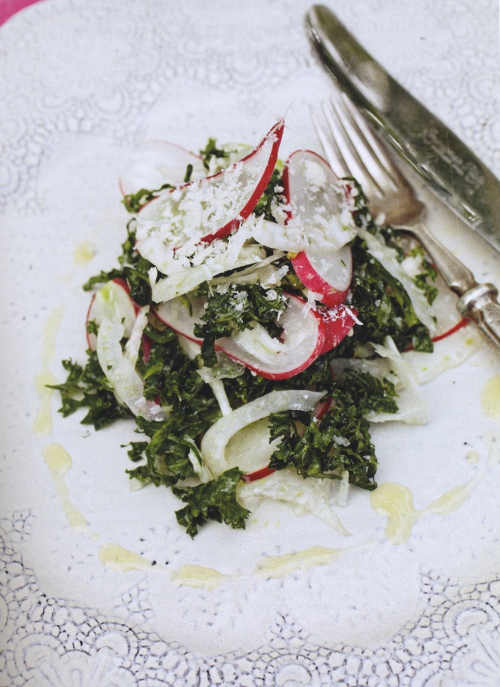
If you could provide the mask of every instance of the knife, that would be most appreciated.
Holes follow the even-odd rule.
[[[323,5],[314,5],[306,15],[306,27],[309,38],[322,64],[354,102],[368,117],[377,130],[401,158],[408,162],[445,204],[500,252],[500,181],[454,133],[405,89],[369,54],[331,11]]]

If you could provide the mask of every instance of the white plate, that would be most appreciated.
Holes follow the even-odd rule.
[[[1,470],[2,586],[0,593],[0,685],[60,686],[259,685],[494,685],[500,677],[498,514],[498,393],[496,419],[485,412],[484,389],[499,369],[498,360],[471,329],[463,339],[473,355],[422,389],[432,412],[427,427],[380,426],[374,432],[380,464],[378,483],[394,482],[409,487],[417,510],[472,479],[464,498],[441,514],[425,512],[413,524],[411,536],[398,545],[386,537],[386,518],[373,510],[367,492],[355,492],[340,517],[353,535],[347,539],[311,516],[297,516],[283,506],[261,508],[243,532],[211,524],[192,542],[174,522],[175,498],[163,489],[130,490],[125,450],[119,446],[134,437],[127,422],[97,434],[80,425],[77,415],[65,420],[56,415],[57,397],[47,399],[45,424],[40,419],[41,399],[34,383],[38,374],[61,376],[60,358],[84,359],[84,316],[89,300],[79,287],[88,276],[115,263],[127,218],[120,202],[116,179],[133,143],[146,138],[165,138],[196,149],[212,134],[221,140],[256,141],[282,113],[288,118],[284,154],[296,147],[317,147],[306,106],[328,93],[328,83],[310,59],[301,24],[307,2],[206,3],[114,2],[56,0],[30,7],[0,29],[2,100],[0,104],[0,180],[1,226],[5,257],[2,274],[2,374],[4,394]],[[500,135],[494,104],[496,57],[493,3],[436,3],[364,2],[361,16],[356,3],[340,0],[335,10],[381,60],[498,171]],[[482,280],[495,277],[495,256],[443,209],[427,199],[432,227]],[[318,564],[273,579],[255,570],[263,558],[312,548],[342,549],[340,555],[322,553]],[[178,586],[171,574],[186,563],[215,569],[225,575],[214,589]],[[54,476],[42,455],[53,442],[65,447],[72,460]],[[131,571],[109,567],[110,544],[132,551]]]

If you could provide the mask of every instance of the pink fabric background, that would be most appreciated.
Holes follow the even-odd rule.
[[[29,5],[33,4],[39,0],[0,0],[0,25],[4,23],[7,19],[18,11]]]

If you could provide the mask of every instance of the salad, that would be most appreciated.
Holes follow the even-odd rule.
[[[86,320],[87,362],[63,361],[68,379],[53,387],[61,392],[63,417],[85,407],[82,423],[100,429],[126,417],[135,423],[139,437],[128,446],[130,477],[145,484],[169,487],[180,500],[176,519],[192,538],[209,519],[244,529],[253,501],[268,496],[311,511],[340,528],[332,503],[344,503],[350,486],[370,490],[376,487],[377,458],[370,432],[371,423],[387,421],[426,422],[426,411],[402,354],[410,349],[431,354],[434,339],[447,335],[438,317],[436,273],[420,247],[381,225],[371,216],[361,188],[354,179],[338,180],[324,159],[312,150],[297,150],[283,163],[278,157],[285,124],[280,119],[254,148],[242,145],[219,145],[212,137],[198,155],[168,142],[151,142],[137,150],[120,182],[124,206],[130,215],[117,266],[94,276],[82,287],[92,293]]]

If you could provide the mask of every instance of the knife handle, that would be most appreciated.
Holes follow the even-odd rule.
[[[464,316],[473,320],[479,328],[489,339],[493,343],[500,348],[500,305],[497,299],[498,294],[498,290],[492,283],[485,283],[483,284],[477,284],[472,288],[465,292],[459,300],[457,307]]]

